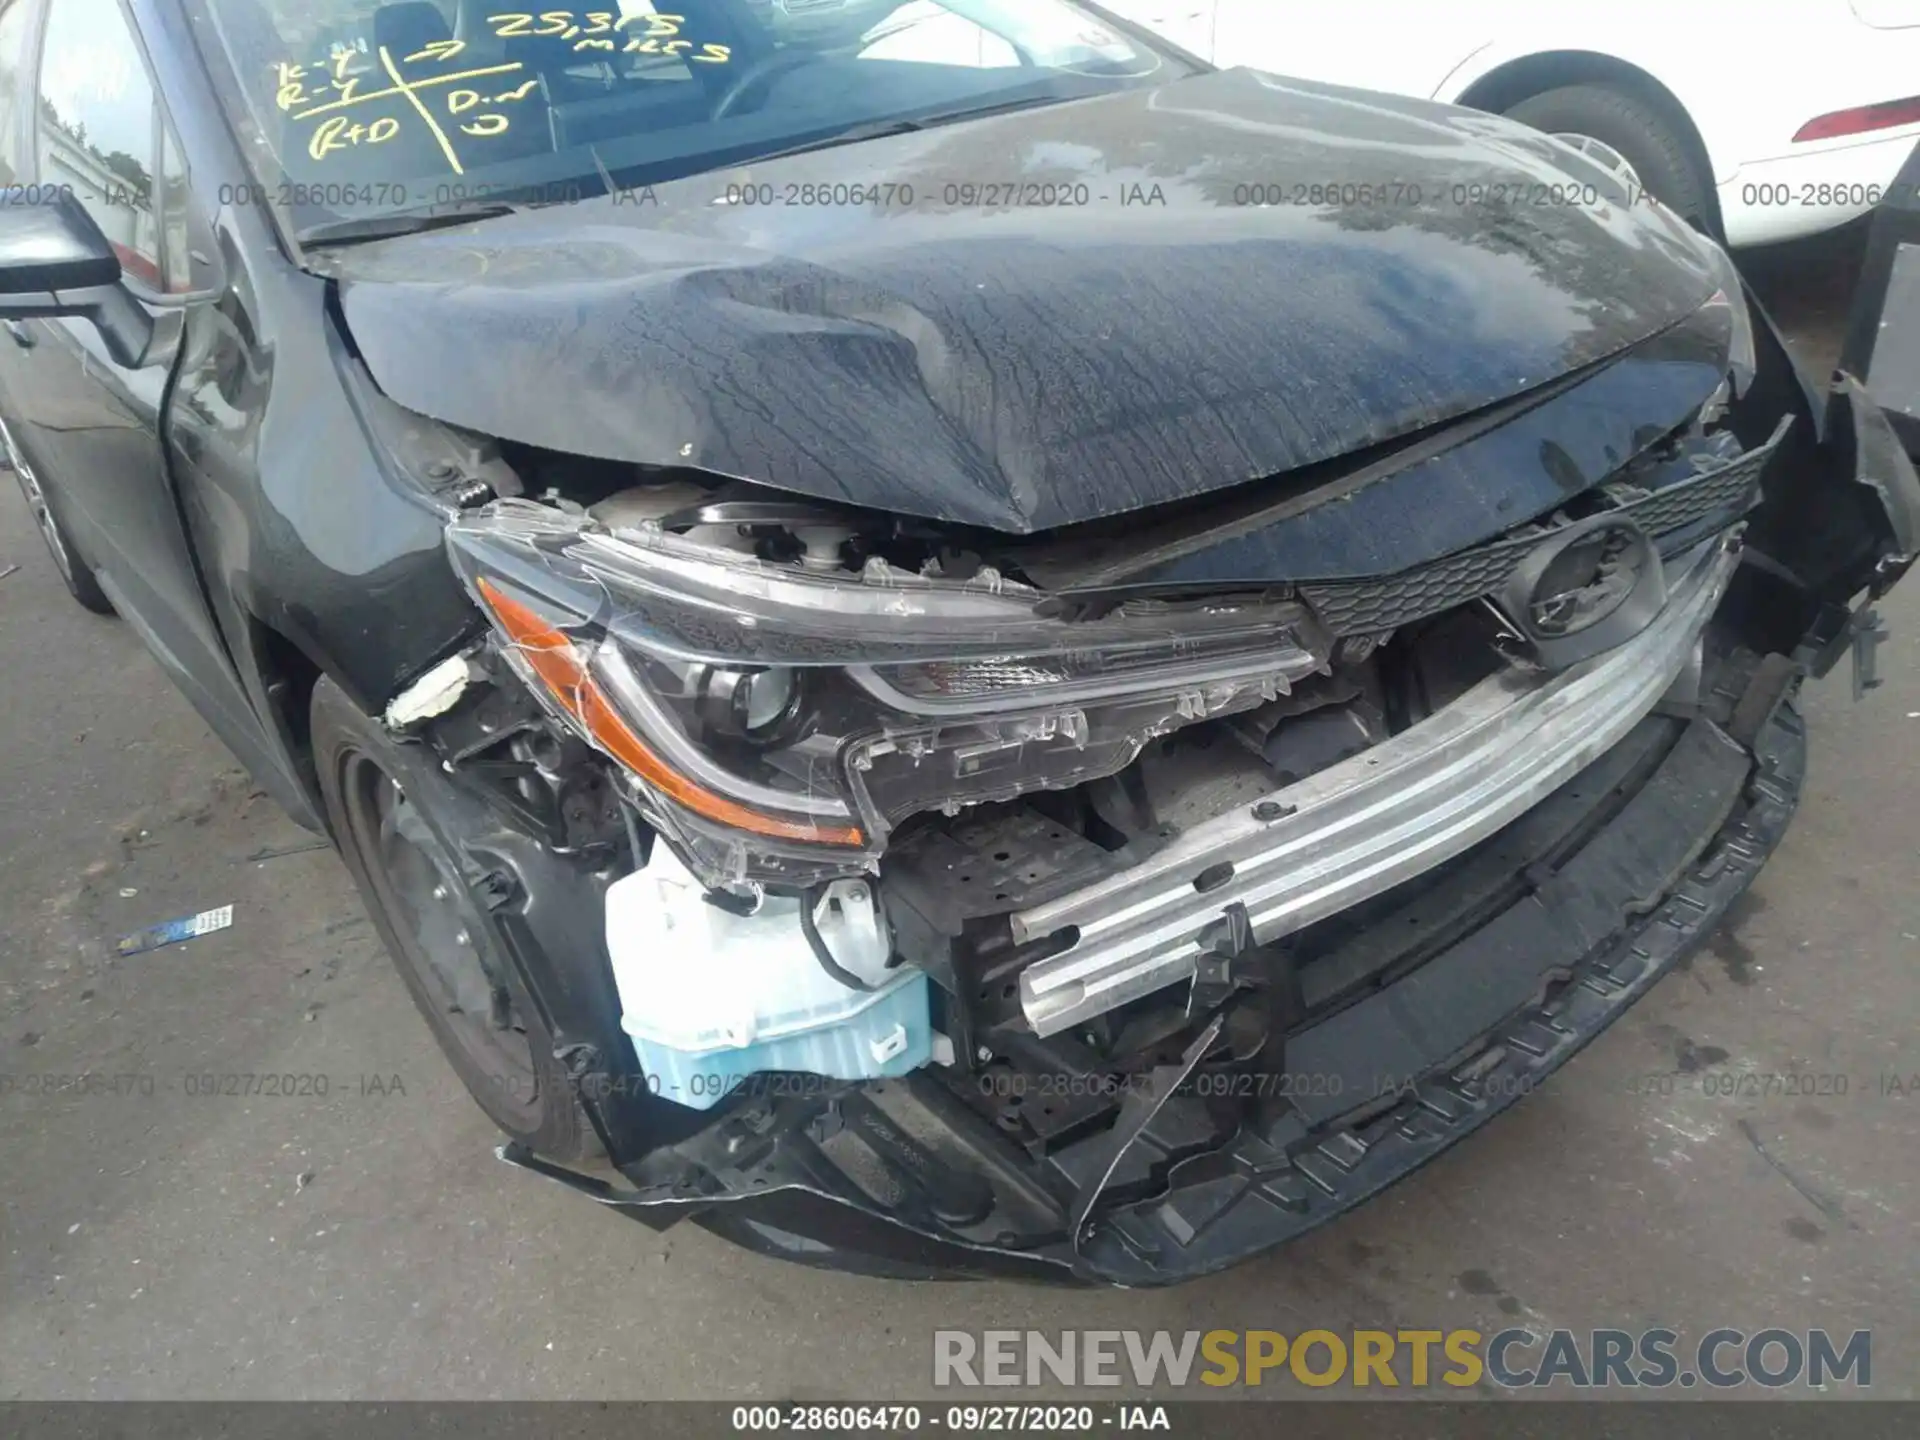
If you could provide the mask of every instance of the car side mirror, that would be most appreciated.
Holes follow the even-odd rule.
[[[0,195],[0,318],[16,320],[67,316],[86,319],[95,326],[114,362],[133,369],[145,363],[155,329],[153,319],[123,286],[120,259],[91,216],[70,190],[27,186]]]

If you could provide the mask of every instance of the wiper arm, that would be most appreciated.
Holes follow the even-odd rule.
[[[757,153],[738,163],[746,164],[783,158],[889,136],[916,132],[926,128],[926,122],[906,118],[859,124],[810,141],[768,152]]]
[[[513,214],[525,208],[503,202],[482,202],[435,208],[431,210],[346,218],[322,223],[300,230],[294,238],[305,247],[363,242],[419,233],[440,228]]]
[[[752,164],[896,135],[920,132],[948,124],[1057,102],[1061,97],[1047,95],[966,107],[925,116],[864,122],[810,141],[768,152],[754,154],[736,164]]]

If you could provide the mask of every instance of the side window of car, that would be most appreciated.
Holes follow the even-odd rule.
[[[116,0],[51,0],[42,43],[35,145],[38,184],[70,186],[119,256],[126,276],[156,291],[167,287],[154,169],[159,131],[156,98],[138,45]]]
[[[1011,68],[1022,64],[1021,57],[1010,42],[948,6],[929,0],[913,0],[880,20],[862,36],[860,57],[984,68]]]
[[[34,5],[33,0],[6,0],[0,7],[0,184],[13,184],[20,178],[16,173],[31,87],[28,83],[29,59],[26,46]]]

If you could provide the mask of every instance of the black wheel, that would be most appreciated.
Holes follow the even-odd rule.
[[[1630,167],[1641,186],[1696,228],[1711,234],[1718,230],[1711,182],[1685,137],[1684,124],[1659,102],[1621,87],[1593,84],[1558,88],[1523,99],[1506,110],[1508,117],[1565,139],[1583,149],[1578,140],[1588,139],[1613,152]]]
[[[363,714],[332,681],[322,678],[310,703],[314,757],[327,816],[337,845],[387,949],[440,1047],[477,1103],[509,1137],[556,1161],[574,1161],[599,1152],[598,1141],[553,1051],[553,1040],[525,989],[490,913],[475,901],[450,836],[449,813],[460,809],[426,748],[396,742],[378,721]]]
[[[92,570],[71,539],[54,498],[42,485],[15,445],[10,434],[0,425],[0,444],[4,445],[6,460],[14,472],[33,518],[65,587],[80,606],[96,614],[110,617],[116,613],[111,602],[99,585]]]

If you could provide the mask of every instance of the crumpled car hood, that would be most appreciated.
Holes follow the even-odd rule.
[[[1228,488],[1410,433],[1551,381],[1645,339],[1699,308],[1714,288],[1697,246],[1664,211],[1566,193],[1605,176],[1562,171],[1548,142],[1501,119],[1234,70],[694,177],[639,195],[547,209],[327,254],[349,329],[374,378],[397,403],[450,423],[556,451],[729,475],[820,498],[1021,534],[1106,517]],[[785,206],[789,183],[912,186],[913,205]],[[1069,204],[967,205],[950,187],[1011,183]],[[771,185],[775,205],[726,204],[726,186]]]

